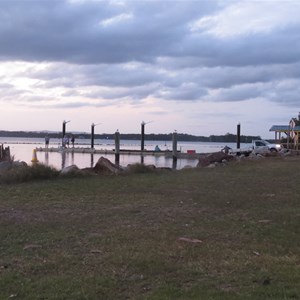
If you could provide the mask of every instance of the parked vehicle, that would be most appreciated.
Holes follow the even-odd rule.
[[[231,154],[243,154],[247,156],[251,153],[257,154],[269,152],[277,152],[283,149],[282,145],[278,144],[272,144],[265,140],[253,140],[252,142],[252,146],[245,147],[245,148],[236,149],[232,149],[228,152]]]

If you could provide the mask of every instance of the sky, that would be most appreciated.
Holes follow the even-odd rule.
[[[61,131],[63,121],[67,120],[67,132],[90,132],[91,124],[96,124],[95,133],[112,133],[118,130],[122,133],[139,133],[142,121],[146,123],[145,133],[170,133],[175,130],[180,133],[208,136],[235,133],[240,122],[242,135],[259,135],[264,138],[273,138],[275,134],[268,131],[272,125],[287,125],[292,117],[297,117],[300,109],[300,0],[183,0],[179,1],[163,0],[139,0],[133,1],[109,0],[0,0],[0,103],[1,107],[0,130],[38,131],[42,130]]]

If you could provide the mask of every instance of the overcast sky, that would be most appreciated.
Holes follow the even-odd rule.
[[[141,121],[152,122],[146,125],[146,133],[169,133],[174,131],[198,135],[236,133],[236,125],[241,122],[241,133],[247,135],[260,135],[265,138],[275,137],[269,130],[272,125],[287,124],[292,117],[297,117],[300,110],[300,0],[219,0],[146,1],[32,0],[0,0],[0,103],[1,107],[0,130],[61,130],[63,120],[71,121],[67,126],[67,131],[90,131],[91,123],[101,123],[96,128],[96,133],[114,133],[118,128],[121,133],[139,133]]]

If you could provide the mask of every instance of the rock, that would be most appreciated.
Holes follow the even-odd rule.
[[[61,175],[72,174],[77,174],[81,172],[81,171],[76,165],[73,165],[66,167],[62,169],[60,173]]]
[[[28,166],[26,162],[22,161],[13,161],[12,163],[12,167],[15,168],[15,167],[18,168],[26,167]]]
[[[89,175],[93,176],[91,175],[97,175],[97,174],[94,170],[93,168],[87,167],[82,169],[81,170],[82,174]]]
[[[121,167],[113,163],[107,159],[103,157],[100,157],[93,169],[96,173],[117,174],[121,173],[123,170]]]
[[[34,249],[38,248],[42,248],[42,246],[41,245],[33,244],[28,244],[24,246],[23,249],[23,250]]]
[[[11,169],[12,167],[12,163],[9,161],[4,161],[0,162],[0,171],[6,171]]]
[[[178,240],[181,241],[191,243],[195,243],[193,244],[198,243],[202,243],[203,241],[199,239],[190,238],[186,237],[179,237]]]
[[[158,169],[153,165],[147,165],[139,163],[134,163],[136,164],[128,164],[125,170],[126,172],[133,173],[147,173],[152,172]]]
[[[229,161],[234,159],[234,157],[223,152],[214,152],[216,153],[207,154],[200,156],[199,161],[197,165],[197,167],[206,167],[217,162],[217,163],[221,163],[224,160]]]

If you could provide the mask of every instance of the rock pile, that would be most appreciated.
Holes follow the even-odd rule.
[[[212,164],[219,163],[224,163],[235,159],[234,156],[227,154],[221,151],[219,152],[207,154],[203,154],[203,156],[200,156],[199,161],[197,165],[197,167],[206,167]]]

